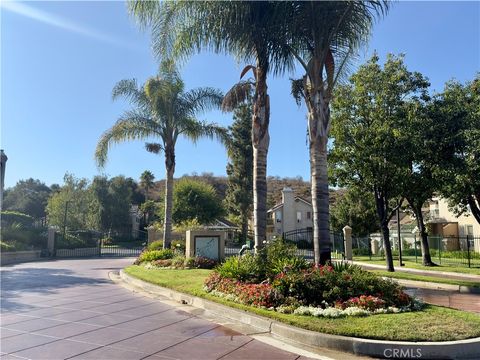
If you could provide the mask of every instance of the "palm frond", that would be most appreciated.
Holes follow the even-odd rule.
[[[305,97],[304,89],[305,77],[304,77],[300,79],[290,79],[291,83],[291,93],[295,100],[297,105],[300,106],[302,101]]]
[[[150,1],[140,0],[127,0],[126,4],[128,13],[133,17],[141,28],[144,29],[148,27],[158,18],[158,14],[160,9],[160,2],[154,0]]]
[[[229,137],[227,129],[215,123],[208,123],[199,121],[195,119],[189,119],[185,123],[185,128],[180,132],[192,141],[192,142],[196,143],[199,139],[204,137],[216,140],[228,147],[229,141]]]
[[[140,113],[135,111],[126,111],[112,127],[103,133],[97,144],[95,154],[95,159],[98,167],[101,168],[106,164],[108,152],[112,145],[130,140],[138,140],[145,139],[151,136],[162,136],[162,128],[156,122]]]
[[[223,95],[221,91],[217,89],[209,87],[204,87],[191,90],[184,94],[181,98],[185,113],[192,117],[198,114],[214,109],[219,109],[221,106],[223,98]]]
[[[161,144],[157,143],[145,143],[145,149],[149,152],[156,154],[158,154],[165,150],[164,148]]]
[[[225,95],[222,102],[221,107],[224,112],[230,112],[232,111],[241,104],[249,101],[252,97],[252,95],[255,85],[252,81],[240,81],[231,88]]]
[[[149,101],[143,89],[138,87],[136,79],[125,79],[120,81],[116,84],[112,90],[112,100],[116,100],[121,97],[122,97],[139,108],[145,109],[148,108]]]

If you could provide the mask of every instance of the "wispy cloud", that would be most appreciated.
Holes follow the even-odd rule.
[[[70,20],[35,8],[22,2],[14,1],[8,1],[0,0],[0,7],[4,10],[12,12],[52,26],[60,28],[81,35],[92,38],[96,40],[122,46],[127,46],[129,45],[112,36],[100,32],[77,23]]]

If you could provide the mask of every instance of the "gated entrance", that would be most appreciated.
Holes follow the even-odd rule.
[[[63,233],[56,232],[54,250],[52,256],[64,258],[79,257],[133,257],[138,256],[146,245],[147,239],[147,232],[139,230],[135,234],[121,235],[115,234],[107,236],[99,232],[93,231],[74,231]]]
[[[297,247],[297,254],[304,257],[308,259],[314,259],[313,234],[313,228],[305,228],[303,229],[297,229],[292,231],[284,232],[282,236],[283,240],[287,242],[295,244]],[[330,237],[331,255],[332,259],[344,259],[344,240],[342,234],[330,233]]]

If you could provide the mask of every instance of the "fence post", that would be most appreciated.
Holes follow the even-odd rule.
[[[352,229],[351,227],[347,225],[341,230],[343,230],[344,240],[344,247],[346,261],[347,260],[353,261],[352,240]]]
[[[469,269],[471,267],[470,252],[469,236],[468,233],[466,237],[467,247],[467,251],[468,265]]]
[[[414,233],[414,245],[415,259],[416,264],[417,262],[417,244],[416,237],[416,233]]]
[[[437,244],[439,255],[439,264],[441,264],[441,245],[440,236],[437,236]]]
[[[98,256],[101,257],[102,255],[101,250],[102,246],[102,242],[103,240],[101,236],[97,241],[98,251]]]
[[[55,255],[55,229],[51,227],[49,227],[48,230],[47,247],[49,254],[50,257],[54,257]]]

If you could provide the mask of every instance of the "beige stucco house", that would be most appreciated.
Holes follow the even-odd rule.
[[[439,197],[434,197],[430,203],[430,219],[429,223],[433,234],[445,237],[460,237],[471,236],[480,237],[480,226],[472,214],[464,214],[458,217],[451,211],[449,209],[447,200]]]
[[[285,232],[300,229],[313,228],[312,211],[312,207],[311,203],[295,195],[293,190],[287,187],[282,190],[282,202],[273,207],[267,211],[268,220],[267,223],[267,238],[270,239],[275,236],[281,236]]]

